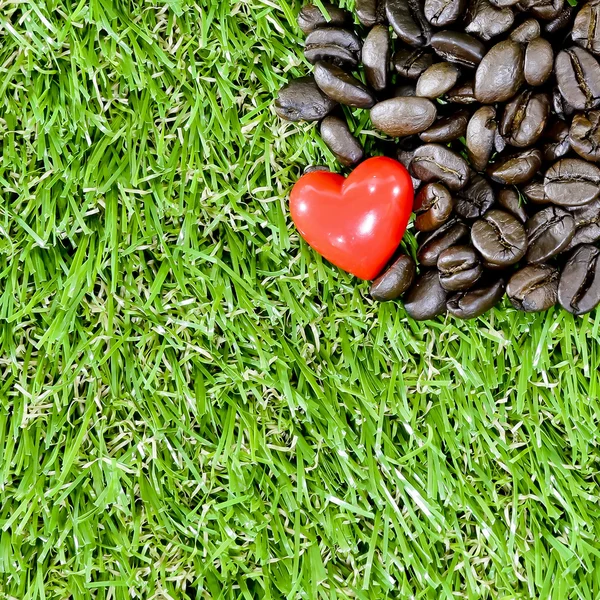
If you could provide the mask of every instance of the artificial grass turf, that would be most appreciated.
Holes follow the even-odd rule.
[[[0,8],[1,187],[0,240],[0,599],[496,598],[599,598],[598,370],[600,310],[576,320],[560,309],[537,315],[520,315],[507,305],[471,323],[445,318],[423,324],[408,320],[400,304],[375,305],[367,298],[367,286],[329,266],[299,241],[286,212],[286,195],[305,164],[331,160],[311,125],[282,125],[271,112],[273,94],[289,78],[306,72],[294,19],[300,4],[267,0],[136,3],[94,0],[71,3],[55,1],[5,4]],[[367,147],[375,136],[363,111],[353,121]]]

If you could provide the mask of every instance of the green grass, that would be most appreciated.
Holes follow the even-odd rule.
[[[367,298],[368,287],[324,263],[297,237],[286,211],[287,193],[306,163],[332,162],[311,126],[282,125],[271,110],[273,94],[290,77],[306,72],[293,19],[300,3],[277,0],[129,2],[113,0],[5,2],[0,6],[0,295],[0,599],[332,599],[336,598],[600,599],[599,381],[600,310],[577,320],[559,309],[538,315],[519,315],[507,304],[472,323],[449,319],[420,324],[407,319],[401,305],[375,305]],[[364,113],[353,122],[369,146],[374,137]]]

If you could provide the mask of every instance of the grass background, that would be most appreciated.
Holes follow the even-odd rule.
[[[281,0],[128,2],[113,0],[2,2],[0,6],[0,344],[0,600],[26,599],[481,598],[600,598],[598,450],[600,310],[577,320],[560,309],[537,315],[519,315],[507,305],[471,323],[440,319],[423,325],[407,319],[400,304],[374,305],[367,296],[367,286],[325,264],[299,240],[287,217],[286,196],[305,164],[330,161],[312,126],[283,125],[273,116],[272,97],[288,78],[305,72],[294,20],[300,3]],[[354,122],[367,144],[374,138],[364,114]]]

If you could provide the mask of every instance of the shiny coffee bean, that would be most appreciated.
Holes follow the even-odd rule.
[[[555,63],[555,72],[559,90],[566,101],[577,110],[585,110],[595,108],[600,105],[600,66],[595,58],[587,51],[577,46],[558,52]]]
[[[470,176],[470,180],[467,186],[461,190],[455,191],[455,211],[457,215],[466,219],[475,219],[484,215],[492,206],[495,200],[495,195],[491,186],[487,180],[479,174],[472,172]]]
[[[571,256],[563,269],[559,284],[558,299],[562,307],[566,310],[576,315],[580,315],[590,312],[600,304],[600,250],[590,245],[584,245],[577,248]]]
[[[569,211],[575,221],[575,233],[571,241],[564,251],[568,251],[582,244],[594,244],[600,241],[600,200],[596,200],[588,204]]]
[[[476,68],[483,58],[486,51],[485,46],[481,41],[474,37],[462,32],[446,30],[438,32],[433,35],[431,39],[431,45],[435,52],[439,56],[444,60],[468,68]]]
[[[446,62],[432,64],[418,79],[416,89],[417,96],[433,99],[443,95],[453,87],[456,83],[460,74],[458,68],[450,63]]]
[[[366,38],[363,46],[362,55],[362,60],[366,76],[367,82],[371,88],[377,91],[384,90],[388,84],[388,65],[390,58],[390,40],[388,27],[383,25],[377,25],[371,29]]]
[[[528,217],[522,204],[518,192],[513,188],[502,188],[498,193],[498,202],[501,207],[512,214],[514,216],[522,223],[526,222]]]
[[[401,97],[386,100],[375,105],[371,110],[370,114],[372,123],[375,128],[393,137],[400,137],[420,133],[430,127],[435,120],[437,113],[436,107],[429,99],[414,97]]]
[[[324,62],[320,62],[315,65],[314,76],[316,82],[319,88],[330,98],[335,101],[348,106],[360,108],[371,108],[375,103],[375,98],[372,92],[361,82],[353,76],[339,67],[335,65]]]
[[[419,0],[387,0],[386,5],[386,14],[390,24],[401,41],[413,47],[419,47],[428,45],[431,38],[431,28],[422,11],[422,7]]]
[[[440,181],[451,190],[460,190],[468,184],[470,174],[468,165],[462,157],[445,146],[434,144],[426,144],[416,149],[414,156],[409,169],[412,174],[425,182]]]
[[[530,42],[526,47],[524,65],[524,74],[526,82],[530,85],[535,86],[539,86],[545,83],[550,76],[554,65],[554,53],[551,44],[543,38],[539,37]]]
[[[564,99],[557,85],[552,89],[552,103],[553,109],[555,113],[560,119],[564,120],[570,118],[576,110]]]
[[[328,116],[321,122],[320,129],[320,133],[323,140],[341,164],[345,166],[350,166],[362,161],[364,154],[363,150],[358,140],[351,133],[345,120],[336,116]]]
[[[451,217],[454,201],[448,189],[441,184],[437,183],[429,183],[423,186],[415,198],[413,209],[416,215],[415,224],[415,228],[419,231],[427,232],[435,230],[445,223]]]
[[[520,0],[519,4],[519,8],[537,18],[544,20],[551,20],[557,17],[564,7],[564,0]]]
[[[437,265],[440,273],[440,282],[443,288],[449,291],[461,291],[469,289],[479,280],[483,273],[483,268],[479,257],[472,247],[463,245],[461,246],[453,246],[443,251],[439,256]]]
[[[547,94],[535,94],[530,90],[525,90],[508,103],[506,105],[503,116],[500,122],[499,131],[509,144],[521,148],[533,145],[541,136],[545,128],[550,110],[550,100]]]
[[[399,49],[394,55],[392,60],[395,69],[398,74],[408,79],[418,79],[425,70],[433,64],[434,59],[434,55],[426,50],[422,49]]]
[[[524,80],[524,53],[521,45],[513,40],[505,40],[492,47],[482,60],[476,71],[474,89],[475,99],[485,104],[491,104],[508,100],[516,94]]]
[[[366,27],[370,28],[379,23],[385,23],[385,0],[356,0],[355,5],[355,11],[360,22]]]
[[[335,46],[342,48],[355,55],[357,55],[361,52],[362,44],[361,40],[354,32],[344,28],[334,27],[323,27],[315,30],[308,34],[305,41],[305,51],[312,46],[320,47]]]
[[[528,248],[526,256],[527,261],[531,263],[543,262],[563,251],[572,239],[575,232],[575,222],[571,214],[557,207],[551,206],[540,211],[529,219],[526,226],[528,235]]]
[[[358,54],[338,45],[330,44],[320,45],[312,44],[306,46],[304,52],[305,57],[311,64],[315,64],[320,61],[326,61],[345,68],[354,69],[358,66]],[[312,33],[324,31],[324,29],[319,29]]]
[[[446,310],[447,291],[441,286],[438,269],[431,269],[421,274],[417,279],[406,295],[404,302],[404,307],[409,317],[416,320],[420,321],[432,319],[439,315],[443,314]]]
[[[586,114],[578,114],[574,116],[568,135],[570,145],[581,157],[590,161],[596,162],[600,161],[600,111],[591,111]]]
[[[592,1],[583,5],[577,14],[573,25],[572,36],[573,42],[587,50],[596,54],[600,53],[600,3]]]
[[[342,27],[346,25],[351,25],[352,21],[352,17],[350,13],[345,10],[328,3],[322,3],[327,13],[326,17],[317,6],[312,4],[305,5],[301,10],[298,16],[298,24],[301,30],[306,34],[320,27],[334,26],[338,26]]]
[[[538,21],[534,19],[529,19],[525,21],[511,32],[509,37],[516,42],[526,44],[536,38],[540,37],[541,31],[540,25]]]
[[[461,319],[472,319],[481,316],[490,310],[500,302],[505,292],[505,286],[503,278],[495,281],[487,282],[475,289],[458,293],[450,297],[447,302],[447,310],[449,314]]]
[[[275,102],[275,112],[281,118],[290,121],[317,121],[323,118],[334,109],[337,103],[322,92],[316,84],[314,77],[304,77],[299,79],[293,80],[287,84],[281,89]]]
[[[593,164],[579,159],[564,158],[559,161],[549,168],[545,175],[544,184],[545,192],[551,202],[560,206],[581,206],[597,198],[600,193],[600,168]]]
[[[370,294],[372,298],[378,301],[389,301],[397,299],[409,289],[414,280],[416,272],[416,266],[414,261],[409,255],[401,255],[383,274],[373,281],[370,290]]]
[[[527,235],[523,226],[514,216],[504,211],[495,209],[489,211],[480,219],[474,223],[471,232],[472,243],[487,262],[499,266],[505,267],[516,263],[524,257],[527,249]]]
[[[506,185],[516,185],[526,183],[531,180],[540,169],[542,162],[542,155],[540,150],[536,149],[531,149],[502,158],[488,168],[487,173],[496,182]]]
[[[543,180],[536,179],[536,180],[530,182],[521,188],[521,191],[530,203],[536,205],[546,205],[550,203],[550,199],[546,196]]]
[[[511,8],[498,8],[490,3],[488,0],[474,0],[469,10],[469,14],[467,18],[467,25],[465,29],[466,33],[475,35],[481,39],[487,41],[508,31],[512,26],[514,22],[514,14]]]
[[[419,135],[420,139],[427,143],[445,143],[459,138],[465,136],[469,119],[469,113],[465,110],[458,110],[452,115],[438,119],[433,125],[424,132]]]
[[[441,253],[448,248],[454,245],[469,233],[467,226],[462,222],[457,219],[452,219],[424,238],[417,252],[417,259],[419,264],[430,267],[435,266]]]
[[[517,309],[528,313],[545,311],[555,305],[557,301],[560,272],[556,268],[543,264],[538,265],[529,265],[514,273],[507,284],[507,294],[512,305]]]
[[[408,170],[412,161],[414,154],[414,150],[406,150],[401,148],[397,150],[396,157],[399,162]],[[422,184],[421,180],[411,175],[411,179],[415,193],[419,190]]]
[[[554,35],[561,32],[565,29],[570,26],[575,16],[575,8],[567,3],[557,17],[549,21],[545,21],[543,29],[545,34],[550,35]]]
[[[446,95],[446,100],[449,102],[466,105],[475,103],[476,101],[474,94],[474,81],[467,81],[452,88]]]
[[[551,163],[566,155],[570,151],[571,147],[569,137],[569,127],[564,121],[558,120],[546,128],[542,137],[543,143],[541,147],[544,160]]]
[[[467,0],[425,0],[424,7],[424,15],[429,22],[436,27],[445,27],[457,21],[462,15],[466,9],[467,4]]]
[[[469,121],[466,134],[466,143],[468,158],[475,169],[482,172],[487,166],[494,149],[494,142],[497,130],[496,113],[496,109],[491,106],[483,106],[476,111]]]

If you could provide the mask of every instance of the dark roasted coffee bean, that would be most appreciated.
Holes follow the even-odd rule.
[[[453,199],[448,189],[441,184],[437,183],[430,183],[423,186],[415,198],[413,210],[417,216],[415,220],[415,228],[419,231],[427,232],[435,230],[445,223],[451,216],[454,203]]]
[[[507,294],[511,303],[516,309],[526,312],[539,312],[547,310],[557,303],[558,287],[560,275],[558,269],[544,264],[539,265],[529,265],[521,269],[512,275],[507,286]]]
[[[468,234],[469,230],[464,223],[456,219],[452,219],[430,234],[424,239],[418,249],[417,258],[420,264],[425,266],[432,267],[436,265],[441,252],[454,245]]]
[[[600,170],[597,166],[580,159],[563,158],[549,168],[545,175],[544,184],[545,192],[551,202],[560,206],[581,206],[588,203],[597,198],[600,193]]]
[[[467,4],[467,0],[425,0],[424,7],[424,15],[429,22],[436,27],[444,27],[453,23],[459,19],[465,11]]]
[[[428,45],[431,37],[431,28],[422,11],[420,0],[387,0],[386,5],[386,14],[390,24],[400,39],[405,43],[413,47],[419,47]]]
[[[353,165],[361,161],[364,155],[363,150],[359,142],[351,133],[345,120],[336,116],[328,116],[322,122],[320,126],[320,133],[323,140],[341,164],[345,166]]]
[[[519,8],[537,18],[544,20],[551,20],[557,17],[561,12],[564,6],[564,0],[520,0],[519,4]]]
[[[571,214],[557,207],[552,206],[542,210],[529,219],[526,226],[528,235],[528,248],[526,256],[527,261],[531,263],[543,262],[563,251],[568,245],[575,233],[575,222]]]
[[[416,266],[414,260],[409,256],[405,255],[401,255],[383,274],[373,281],[370,290],[370,294],[372,298],[378,301],[388,301],[397,299],[405,292],[409,289],[413,282],[416,272]]]
[[[435,120],[437,112],[435,105],[429,99],[414,97],[402,97],[386,100],[375,105],[371,110],[370,116],[374,127],[393,137],[400,137],[419,133],[429,128]]]
[[[312,4],[305,5],[301,10],[298,16],[298,24],[301,30],[306,34],[320,27],[333,26],[339,26],[350,25],[352,22],[351,14],[347,11],[327,3],[322,3],[327,13],[326,17],[317,6]]]
[[[541,30],[539,22],[534,19],[528,19],[513,30],[510,34],[510,38],[515,41],[521,43],[526,44],[541,35]]]
[[[480,102],[487,104],[506,101],[515,95],[524,81],[524,53],[520,44],[511,40],[505,40],[495,45],[483,58],[476,71],[474,89],[475,98]]]
[[[406,83],[404,84],[396,85],[391,89],[390,98],[405,97],[412,97],[416,96],[416,86],[412,83]]]
[[[552,71],[554,64],[554,55],[551,44],[543,38],[539,37],[528,43],[525,53],[524,72],[525,79],[528,84],[534,86],[539,86],[546,82]]]
[[[583,5],[577,14],[573,25],[572,36],[573,42],[582,47],[596,54],[600,53],[600,3],[596,1],[592,1]]]
[[[404,307],[409,317],[419,321],[432,319],[444,313],[446,309],[447,292],[440,284],[438,269],[431,269],[421,274],[407,293],[404,303]]]
[[[403,77],[410,79],[418,79],[425,70],[433,64],[434,59],[434,55],[426,50],[422,49],[399,49],[394,55],[392,60],[396,72]]]
[[[275,102],[275,111],[280,118],[290,121],[317,121],[323,118],[334,109],[337,103],[324,94],[316,84],[314,77],[304,77],[299,79],[293,80],[284,86],[279,92],[278,97]]]
[[[511,7],[499,8],[495,7],[487,0],[473,0],[468,12],[467,20],[466,33],[475,35],[481,39],[487,41],[508,31],[512,26],[514,22],[514,15]]]
[[[310,165],[304,169],[304,174],[307,174],[313,172],[320,172],[318,171],[326,172],[330,172],[330,170],[327,166],[319,165]]]
[[[416,89],[417,96],[429,98],[436,98],[441,96],[452,88],[456,83],[460,73],[457,67],[447,62],[436,63],[429,67],[418,79]]]
[[[304,53],[307,60],[312,64],[322,61],[328,61],[342,67],[355,68],[358,64],[362,43],[355,33],[347,29],[335,27],[323,27],[315,30],[308,34],[306,39]]]
[[[495,281],[485,283],[479,287],[465,292],[460,292],[450,297],[447,302],[447,310],[449,314],[461,319],[472,319],[482,315],[490,310],[499,303],[503,296],[505,291],[504,279],[498,279]]]
[[[373,93],[361,82],[350,74],[346,72],[338,66],[324,62],[320,62],[315,65],[314,75],[315,80],[319,88],[330,98],[335,101],[348,106],[360,108],[371,108],[375,103],[375,99]]]
[[[591,111],[586,114],[577,114],[573,119],[569,132],[569,142],[571,147],[582,157],[590,161],[596,162],[600,161],[600,111]]]
[[[522,187],[521,191],[525,196],[529,202],[535,205],[546,205],[550,203],[550,199],[546,196],[543,180],[534,180]]]
[[[434,144],[425,144],[416,150],[410,166],[410,172],[424,182],[439,181],[443,183],[451,190],[460,190],[468,184],[470,175],[468,165],[462,157],[445,146]]]
[[[569,244],[565,249],[566,252],[582,244],[593,244],[600,241],[600,200],[596,200],[577,209],[570,210],[570,212],[574,219],[576,228],[574,236]]]
[[[438,259],[437,265],[440,273],[440,283],[447,291],[462,291],[471,288],[483,274],[483,269],[479,257],[473,248],[469,246],[452,246],[441,253]]]
[[[491,186],[487,180],[477,173],[473,172],[470,176],[469,184],[464,188],[455,192],[455,211],[457,215],[466,219],[475,219],[484,215],[492,206],[495,200],[495,195]]]
[[[558,120],[544,130],[542,149],[544,160],[548,162],[554,162],[568,153],[571,147],[569,137],[569,127],[564,121]]]
[[[377,25],[371,29],[364,42],[362,53],[362,60],[366,76],[367,82],[371,88],[377,91],[383,90],[387,87],[388,81],[388,65],[390,58],[390,40],[388,27],[383,25]]]
[[[598,107],[600,103],[600,66],[594,57],[584,49],[577,47],[573,47],[558,53],[555,63],[555,71],[558,85],[560,92],[566,101],[577,110],[585,110]]]
[[[600,304],[600,250],[590,245],[584,245],[577,248],[571,256],[563,269],[558,288],[558,299],[562,307],[576,315],[580,315],[590,312]]]
[[[466,105],[475,103],[476,101],[474,94],[474,81],[469,81],[458,85],[451,89],[446,95],[446,101]]]
[[[498,194],[498,201],[499,205],[516,217],[521,223],[525,223],[528,218],[523,205],[521,202],[518,192],[513,188],[502,188]]]
[[[531,149],[499,159],[499,161],[488,167],[487,173],[496,182],[507,185],[516,185],[526,183],[531,180],[540,169],[542,162],[542,155],[540,150],[536,149]]]
[[[550,108],[550,100],[547,94],[535,94],[530,90],[525,90],[506,105],[504,113],[500,123],[499,131],[508,143],[516,147],[527,147],[533,145],[541,136],[545,128]]]
[[[471,235],[473,245],[488,263],[504,267],[514,264],[524,257],[527,249],[527,235],[523,226],[513,215],[507,212],[495,209],[489,211],[480,219],[473,224]]]
[[[365,26],[370,28],[376,24],[385,22],[385,0],[356,0],[355,9],[359,21]]]
[[[414,155],[414,150],[406,150],[401,148],[397,150],[396,159],[408,170],[411,162]],[[411,175],[412,182],[414,191],[417,192],[422,184],[421,180]]]
[[[469,113],[465,110],[458,110],[452,115],[438,119],[433,125],[424,132],[418,135],[425,143],[446,143],[464,136],[466,132],[469,119]]]
[[[433,35],[431,39],[431,45],[438,56],[447,61],[468,68],[475,68],[481,62],[486,51],[485,46],[481,41],[474,37],[462,32],[446,30],[438,32]]]
[[[572,22],[575,16],[575,8],[568,3],[564,5],[563,10],[553,19],[544,23],[544,33],[548,35],[554,35],[566,29]]]
[[[497,129],[496,114],[496,109],[491,106],[483,106],[476,111],[469,121],[466,134],[466,141],[467,153],[470,161],[474,168],[479,171],[483,171],[487,166],[493,151]]]

